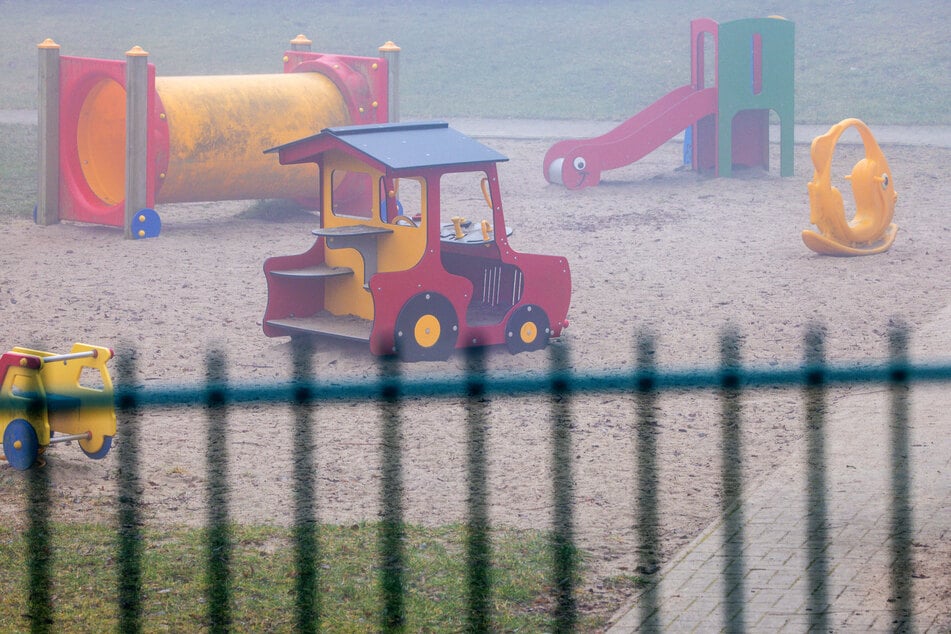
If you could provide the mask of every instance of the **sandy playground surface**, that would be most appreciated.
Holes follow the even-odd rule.
[[[746,173],[731,179],[710,179],[678,168],[681,146],[671,142],[633,166],[609,172],[601,186],[576,193],[545,183],[540,162],[551,141],[492,139],[483,141],[510,157],[500,170],[512,246],[521,251],[566,255],[574,277],[570,324],[563,338],[576,372],[601,372],[632,367],[634,334],[644,328],[656,334],[658,364],[674,368],[717,364],[720,332],[728,322],[741,330],[743,361],[765,367],[800,363],[805,326],[813,321],[828,328],[827,356],[832,361],[884,360],[889,326],[899,319],[911,326],[915,360],[948,358],[951,351],[914,337],[914,331],[951,330],[951,225],[948,221],[951,149],[892,145],[884,147],[900,197],[894,219],[901,228],[890,252],[862,259],[816,256],[803,245],[798,234],[810,226],[806,184],[813,174],[807,146],[797,145],[795,177],[780,179],[775,145],[771,173]],[[64,353],[75,340],[115,347],[119,354],[135,354],[140,383],[147,387],[202,383],[205,350],[217,344],[227,356],[229,380],[242,383],[282,381],[291,375],[291,340],[265,338],[260,327],[267,296],[262,266],[265,257],[303,252],[311,245],[316,216],[251,217],[239,215],[248,203],[194,203],[160,209],[165,225],[159,240],[127,241],[114,229],[66,224],[42,228],[25,219],[4,219],[0,239],[0,310],[4,325],[4,350],[19,344]],[[574,401],[573,444],[577,532],[580,544],[591,552],[592,586],[610,575],[633,574],[636,562],[633,399],[619,394],[579,394]],[[659,399],[660,537],[666,559],[717,517],[719,501],[719,403],[710,393],[666,394]],[[546,529],[551,521],[549,406],[545,398],[509,398],[490,403],[489,466],[491,517],[494,525]],[[403,432],[406,520],[426,525],[466,520],[465,413],[460,401],[408,402]],[[380,504],[380,417],[373,402],[319,406],[316,415],[319,520],[333,524],[376,519]],[[206,417],[199,408],[148,410],[143,416],[141,462],[145,517],[150,525],[205,522]],[[228,424],[233,517],[239,522],[288,524],[293,518],[291,410],[284,407],[254,405],[232,409]],[[795,390],[766,390],[743,397],[745,477],[749,487],[798,456],[803,440],[803,404]],[[77,447],[58,446],[48,453],[57,517],[110,521],[115,507],[116,451],[100,462],[87,460]],[[312,359],[318,379],[336,382],[373,380],[379,371],[364,346],[321,340]],[[490,369],[501,372],[544,372],[547,353],[512,355],[500,349],[488,357]],[[19,516],[21,474],[0,466],[0,511]],[[465,359],[459,354],[447,363],[420,363],[406,369],[407,375],[462,374]],[[839,146],[834,174],[848,174],[862,148]],[[951,553],[943,559],[946,592]]]

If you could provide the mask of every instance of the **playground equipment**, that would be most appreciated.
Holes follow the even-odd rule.
[[[880,253],[888,249],[894,241],[898,228],[892,221],[898,196],[887,160],[867,125],[859,119],[850,118],[833,125],[827,133],[814,139],[811,146],[811,155],[815,170],[813,180],[808,185],[811,212],[809,221],[817,226],[819,233],[807,229],[802,232],[802,239],[808,247],[819,254],[842,256],[866,255]],[[856,163],[847,179],[850,183],[856,205],[855,215],[851,221],[846,219],[842,194],[831,182],[832,157],[839,138],[849,127],[855,127],[863,141],[865,156]]]
[[[387,90],[396,71],[399,48],[389,42],[379,49],[383,57],[358,57],[310,52],[311,41],[301,35],[291,41],[292,49],[284,54],[283,74],[186,77],[156,77],[155,69],[140,46],[127,51],[125,61],[60,56],[58,44],[48,39],[40,44],[40,154],[37,223],[50,225],[62,219],[124,227],[128,238],[150,237],[157,234],[162,223],[152,207],[164,203],[272,198],[315,198],[315,175],[309,166],[283,170],[261,154],[261,150],[310,134],[315,127],[384,122],[396,106]]]
[[[568,262],[562,257],[518,253],[510,247],[504,219],[496,164],[508,158],[439,122],[327,128],[319,134],[268,150],[278,153],[281,165],[317,163],[319,167],[322,214],[314,245],[303,254],[268,258],[263,265],[269,294],[262,327],[267,336],[323,335],[367,342],[374,355],[397,353],[407,361],[447,359],[456,348],[505,344],[512,353],[543,348],[566,327],[571,286]],[[470,207],[488,204],[484,220],[465,217]]]
[[[687,128],[692,145],[690,162],[693,170],[731,177],[734,166],[769,168],[769,110],[775,111],[780,119],[781,176],[793,175],[794,75],[794,23],[781,18],[745,19],[719,24],[708,17],[691,21],[691,83],[676,89],[604,135],[595,138],[559,141],[544,156],[543,171],[548,182],[575,189],[598,185],[603,171],[621,167],[639,160]],[[705,36],[711,36],[715,58],[714,86],[705,87],[704,42]]]
[[[113,356],[113,350],[76,342],[69,353],[60,355],[17,347],[0,356],[0,416],[4,455],[9,464],[19,470],[29,469],[50,445],[75,440],[88,458],[99,459],[105,457],[111,447],[116,430],[116,418],[113,403],[113,387],[106,364]]]

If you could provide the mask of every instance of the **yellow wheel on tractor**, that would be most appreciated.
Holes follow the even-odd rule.
[[[536,305],[526,305],[516,310],[509,319],[505,329],[505,342],[507,347],[512,354],[543,349],[547,346],[550,336],[550,322],[543,309]]]
[[[435,293],[429,292],[419,294],[411,298],[400,311],[396,321],[395,340],[397,355],[404,361],[444,360],[449,358],[455,348],[459,330],[459,324],[455,309],[446,297]]]
[[[437,343],[441,334],[441,325],[438,318],[434,315],[430,314],[423,314],[417,321],[414,328],[414,338],[416,343],[423,348],[430,348]]]

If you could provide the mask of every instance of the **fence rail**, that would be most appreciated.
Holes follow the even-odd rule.
[[[381,520],[379,538],[379,630],[389,632],[404,631],[406,606],[401,429],[408,416],[403,406],[407,399],[461,399],[467,410],[467,627],[474,632],[492,632],[491,593],[491,550],[486,487],[488,399],[531,395],[544,396],[549,400],[553,503],[550,538],[552,556],[553,630],[563,633],[578,629],[576,586],[578,563],[574,531],[572,438],[573,396],[594,393],[625,393],[634,396],[637,492],[631,492],[637,508],[638,568],[649,573],[659,568],[657,447],[654,433],[657,396],[668,390],[704,390],[721,396],[721,515],[729,530],[722,573],[732,590],[723,600],[731,614],[723,622],[730,631],[746,630],[742,587],[745,575],[741,465],[742,395],[751,390],[776,387],[801,390],[804,398],[809,500],[810,585],[821,587],[828,574],[825,496],[825,401],[830,387],[869,384],[888,385],[891,401],[891,585],[895,630],[913,628],[911,544],[913,504],[909,471],[908,392],[913,384],[951,382],[951,363],[913,364],[907,358],[907,331],[898,327],[890,333],[889,359],[879,364],[832,365],[825,362],[823,333],[815,328],[806,333],[804,362],[797,367],[759,368],[742,366],[738,333],[728,330],[722,334],[719,364],[714,368],[673,370],[656,367],[653,338],[645,334],[637,340],[635,368],[627,372],[581,373],[572,371],[568,347],[551,346],[548,371],[537,376],[494,376],[486,372],[482,350],[469,351],[465,376],[460,379],[406,379],[397,360],[381,358],[377,382],[334,386],[314,379],[309,345],[294,348],[293,380],[267,385],[239,385],[228,382],[226,360],[218,351],[207,354],[205,385],[146,389],[137,385],[136,354],[119,352],[115,404],[119,420],[117,526],[119,629],[124,632],[142,631],[142,532],[140,472],[141,416],[145,408],[204,405],[207,419],[208,536],[205,565],[208,582],[207,623],[212,631],[229,631],[235,627],[231,612],[233,578],[229,534],[227,418],[231,409],[250,403],[292,404],[294,415],[294,471],[295,625],[301,633],[320,630],[321,606],[318,585],[321,557],[317,540],[313,408],[320,403],[373,399],[378,403],[382,422]],[[32,469],[28,477],[28,617],[33,631],[47,631],[53,621],[49,496],[50,482],[46,469]],[[658,584],[648,585],[638,604],[645,629],[661,628]],[[809,596],[810,628],[829,630],[828,599],[821,591]]]

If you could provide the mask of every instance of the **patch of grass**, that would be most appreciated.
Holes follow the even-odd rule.
[[[376,56],[378,47],[390,39],[402,47],[400,96],[403,118],[448,117],[512,117],[612,120],[626,119],[690,79],[689,21],[704,16],[721,22],[778,13],[796,23],[796,121],[827,124],[852,115],[880,124],[950,124],[947,25],[951,19],[951,3],[907,2],[898,10],[893,2],[870,0],[847,7],[818,0],[767,3],[744,0],[666,2],[615,0],[591,3],[562,0],[518,3],[493,1],[473,3],[420,0],[411,4],[387,1],[374,4],[372,12],[354,0],[322,3],[317,11],[303,11],[295,4],[243,0],[214,4],[172,0],[161,3],[121,0],[80,3],[62,0],[4,3],[0,34],[0,108],[35,108],[37,44],[48,37],[59,42],[63,54],[118,59],[136,43],[146,49],[160,76],[280,73],[281,56],[291,38],[302,32],[312,39],[314,51]]]
[[[31,216],[37,199],[37,127],[29,125],[6,124],[0,126],[0,216]]]
[[[67,523],[52,527],[53,563],[54,629],[73,632],[116,631],[117,625],[116,535],[112,527],[97,524]],[[283,527],[233,526],[230,533],[233,546],[231,573],[232,616],[236,631],[291,632],[295,630],[295,554],[292,530]],[[193,631],[207,627],[204,567],[206,530],[173,527],[146,529],[144,536],[141,603],[144,631]],[[325,632],[378,632],[378,524],[318,527],[319,603]],[[405,548],[407,566],[405,592],[407,631],[452,632],[465,630],[466,598],[465,527],[456,525],[434,528],[406,527]],[[544,534],[536,531],[495,531],[492,544],[493,624],[494,631],[544,631],[551,628],[549,610],[549,548]],[[0,526],[0,597],[0,621],[13,630],[28,631],[26,588],[27,580],[26,545],[22,532],[10,526]],[[597,627],[604,616],[590,615],[583,620],[585,631]]]

